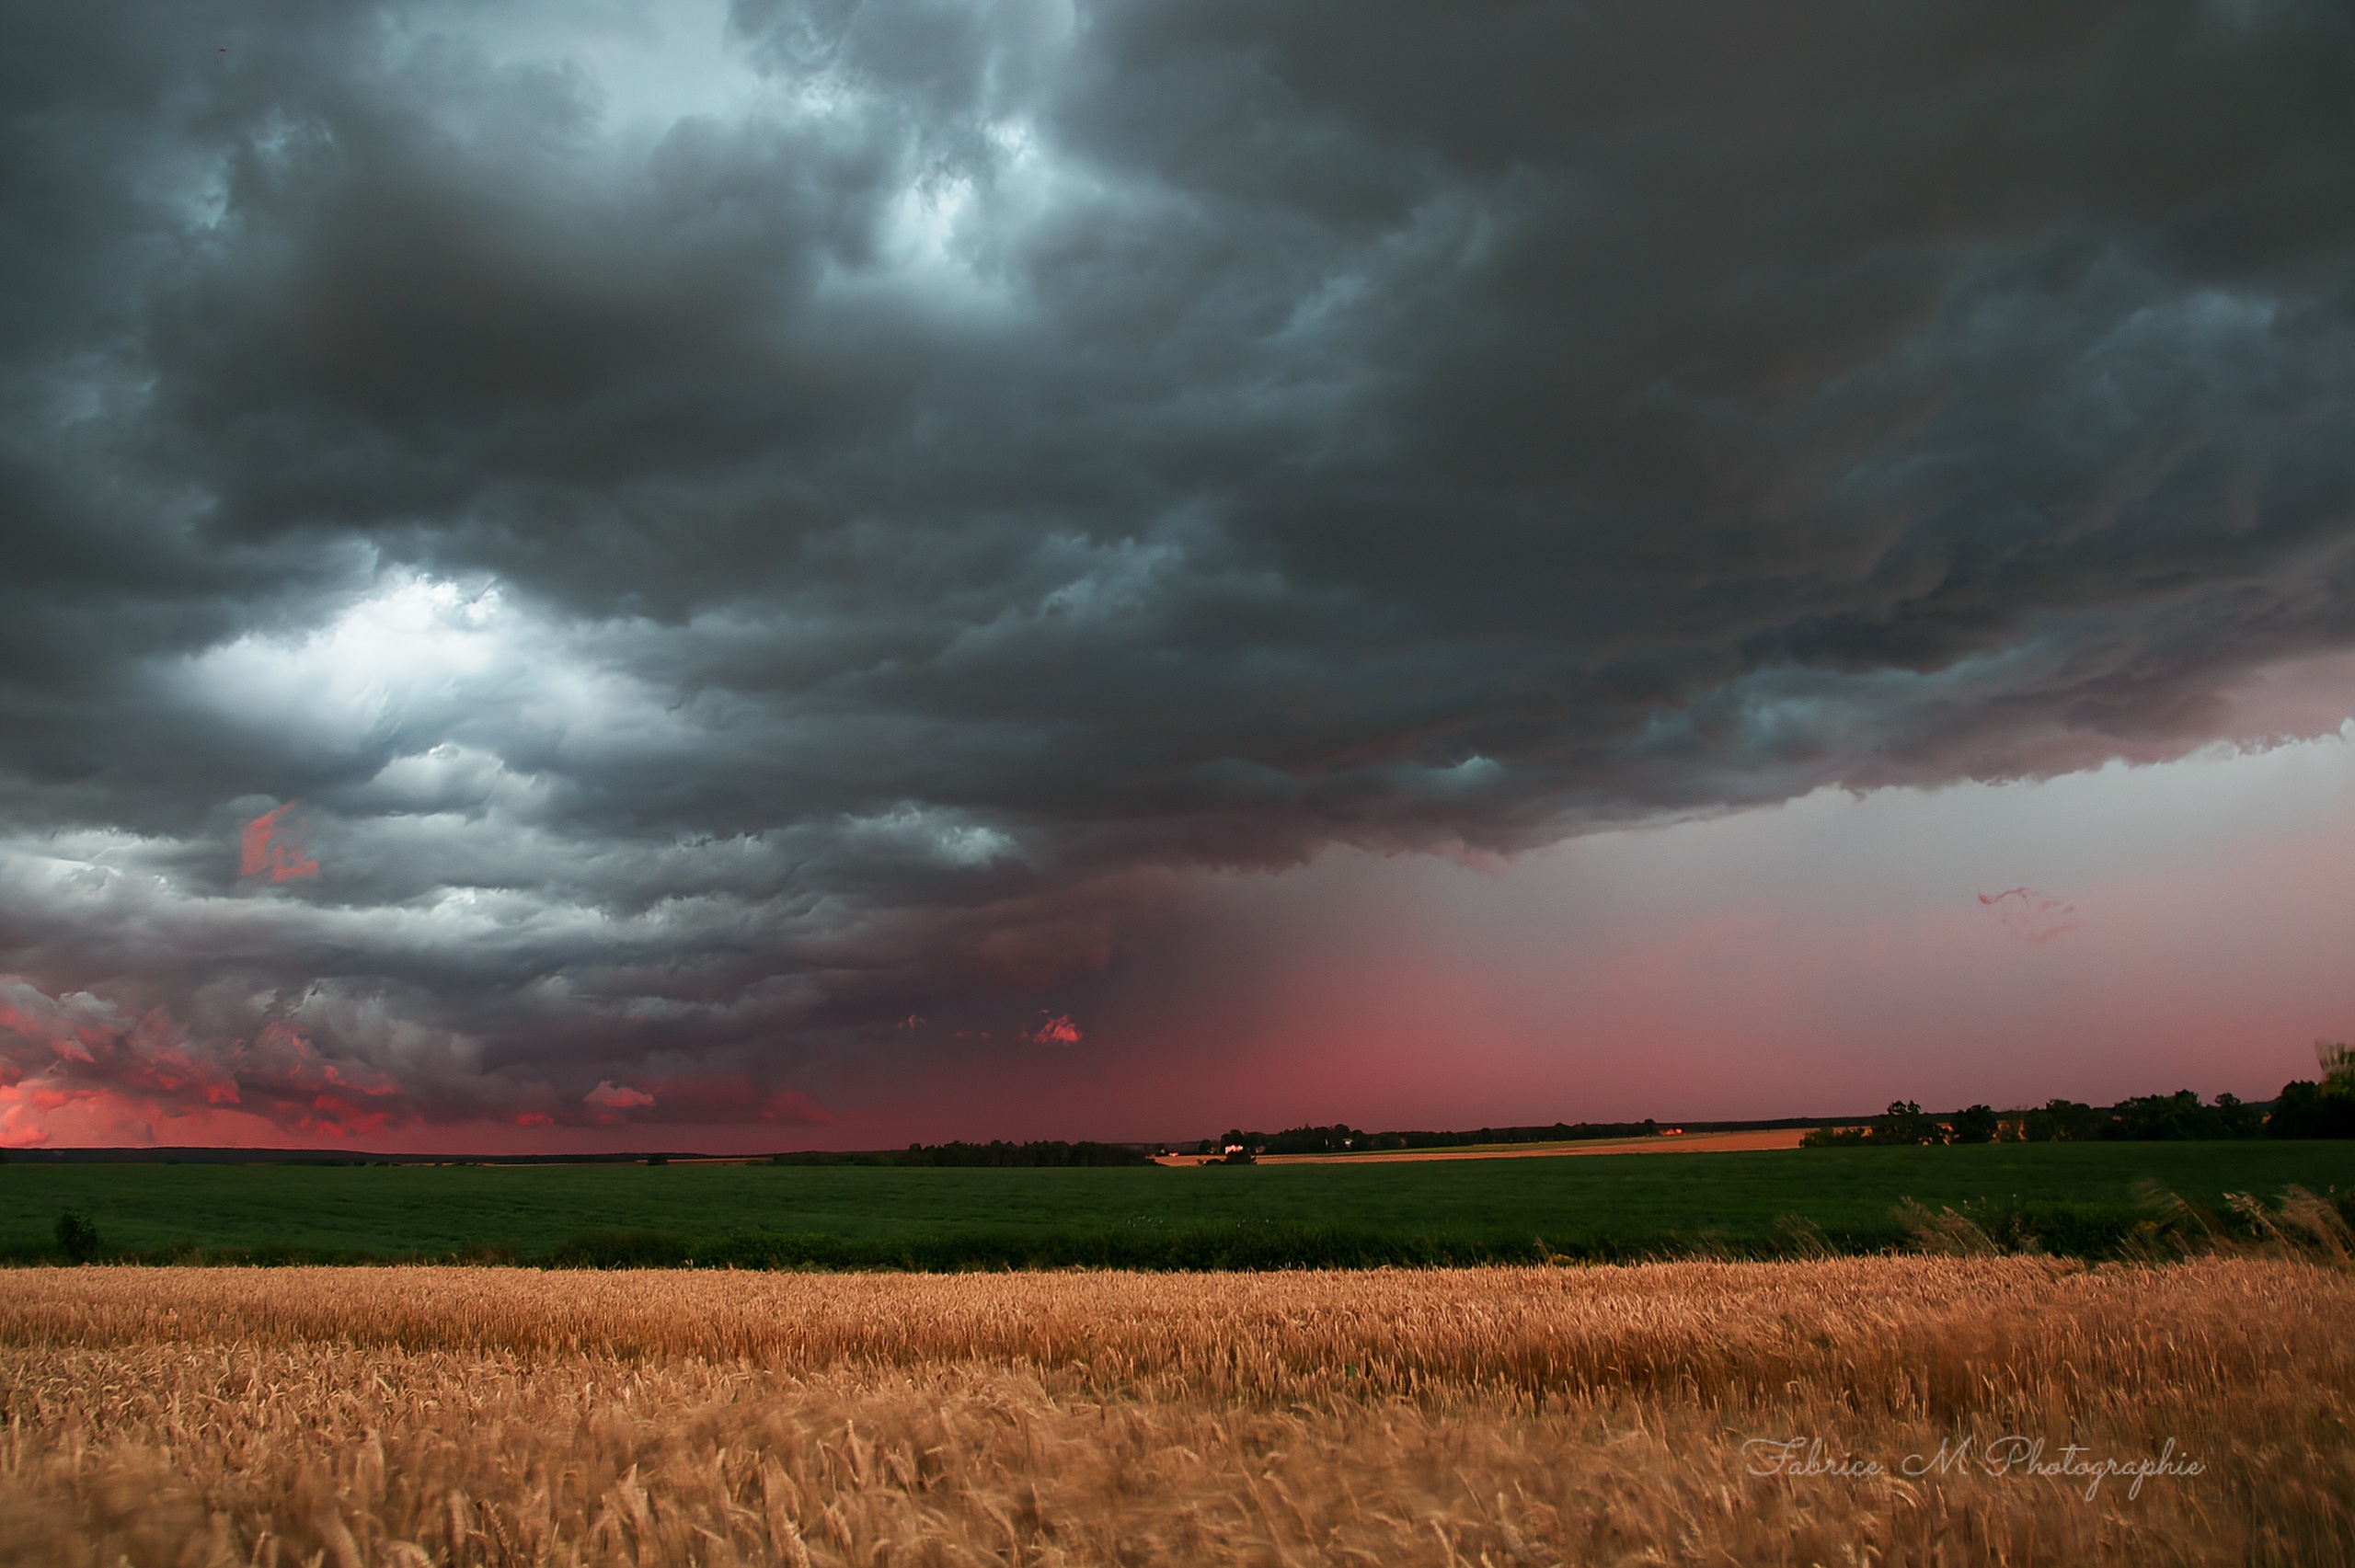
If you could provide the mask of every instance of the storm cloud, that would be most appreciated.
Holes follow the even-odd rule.
[[[1101,970],[1203,870],[1296,866],[1330,846],[1506,854],[1596,830],[1787,799],[1812,790],[2020,777],[2178,756],[2234,732],[2232,693],[2267,668],[2355,644],[2355,18],[2326,3],[1393,5],[1223,0],[472,7],[245,4],[215,15],[128,3],[9,10],[0,65],[0,1084],[18,1112],[107,1093],[163,1109],[233,1104],[290,1129],[394,1123],[824,1122],[823,1071],[912,1032],[1085,1035],[1059,989]],[[240,876],[246,825],[284,807],[317,875]]]

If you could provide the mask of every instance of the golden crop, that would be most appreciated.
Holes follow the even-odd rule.
[[[2355,1276],[2282,1257],[2092,1269],[2038,1258],[1877,1258],[1782,1264],[1679,1263],[1625,1268],[1185,1276],[1112,1274],[885,1276],[534,1272],[508,1269],[35,1269],[0,1275],[0,1562],[34,1564],[612,1564],[1514,1563],[2355,1562]],[[2176,1454],[2179,1469],[2143,1481],[1992,1470],[1989,1448],[2012,1436],[2121,1463]],[[1800,1440],[1784,1454],[1875,1461],[1890,1473],[1765,1474],[1752,1439]],[[1904,1461],[1969,1444],[1970,1461],[1908,1477]]]

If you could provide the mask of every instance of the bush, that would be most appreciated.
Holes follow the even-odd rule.
[[[79,1264],[92,1261],[99,1252],[100,1241],[96,1226],[86,1216],[69,1210],[61,1214],[54,1228],[54,1236],[58,1251],[70,1261]]]

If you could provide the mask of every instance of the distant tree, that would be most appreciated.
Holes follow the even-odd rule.
[[[2266,1136],[2287,1139],[2355,1138],[2355,1048],[2346,1043],[2319,1038],[2315,1042],[2315,1055],[2323,1075],[2320,1082],[2292,1081],[2283,1086],[2264,1126]]]
[[[1841,1127],[1824,1126],[1812,1128],[1801,1135],[1800,1146],[1804,1148],[1836,1147],[1861,1145],[1868,1140],[1870,1129],[1863,1127]]]
[[[1957,1114],[1950,1123],[1953,1142],[1964,1144],[1982,1144],[1994,1142],[2000,1124],[1996,1115],[1990,1106],[1982,1104],[1973,1105]]]
[[[2222,1128],[2220,1136],[2229,1139],[2255,1138],[2263,1136],[2265,1130],[2262,1114],[2229,1093],[2217,1094],[2213,1103],[2216,1118]]]
[[[1883,1115],[1876,1118],[1867,1141],[1877,1145],[1921,1145],[1945,1142],[1944,1130],[1936,1121],[1924,1113],[1918,1103],[1892,1101]]]
[[[2130,1097],[2113,1108],[2112,1118],[2102,1134],[2108,1139],[2144,1141],[2180,1141],[2204,1138],[2203,1107],[2196,1093],[2184,1089],[2171,1095],[2157,1094]]]
[[[2331,1093],[2327,1079],[2322,1085],[2310,1081],[2292,1081],[2283,1086],[2266,1122],[2266,1134],[2273,1139],[2355,1139],[2355,1095]]]
[[[953,1141],[939,1145],[913,1145],[906,1153],[889,1157],[890,1163],[925,1166],[1041,1168],[1150,1165],[1154,1157],[1140,1147],[1091,1141],[1036,1140],[1021,1143],[995,1139],[984,1144]]]
[[[953,1141],[938,1145],[913,1143],[904,1150],[860,1151],[817,1151],[775,1154],[771,1162],[777,1165],[1055,1168],[1152,1165],[1155,1158],[1141,1146],[1086,1141],[1039,1140],[1025,1143],[994,1140],[984,1143]]]
[[[2039,1142],[2085,1139],[2097,1136],[2104,1115],[2088,1104],[2055,1097],[2040,1108],[2029,1111],[2023,1119],[2022,1130],[2024,1141]]]
[[[1265,1139],[1259,1147],[1264,1152],[1281,1154],[1304,1154],[1342,1152],[1370,1145],[1370,1136],[1341,1123],[1328,1127],[1306,1126],[1284,1130]]]

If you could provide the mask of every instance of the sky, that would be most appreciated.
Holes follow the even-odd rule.
[[[2322,0],[1389,5],[1386,0],[98,4],[0,12],[0,1144],[236,1143],[442,1150],[874,1147],[952,1138],[1175,1139],[1331,1120],[1386,1127],[1825,1115],[2193,1090],[2266,1098],[2355,1024],[2355,13]]]

